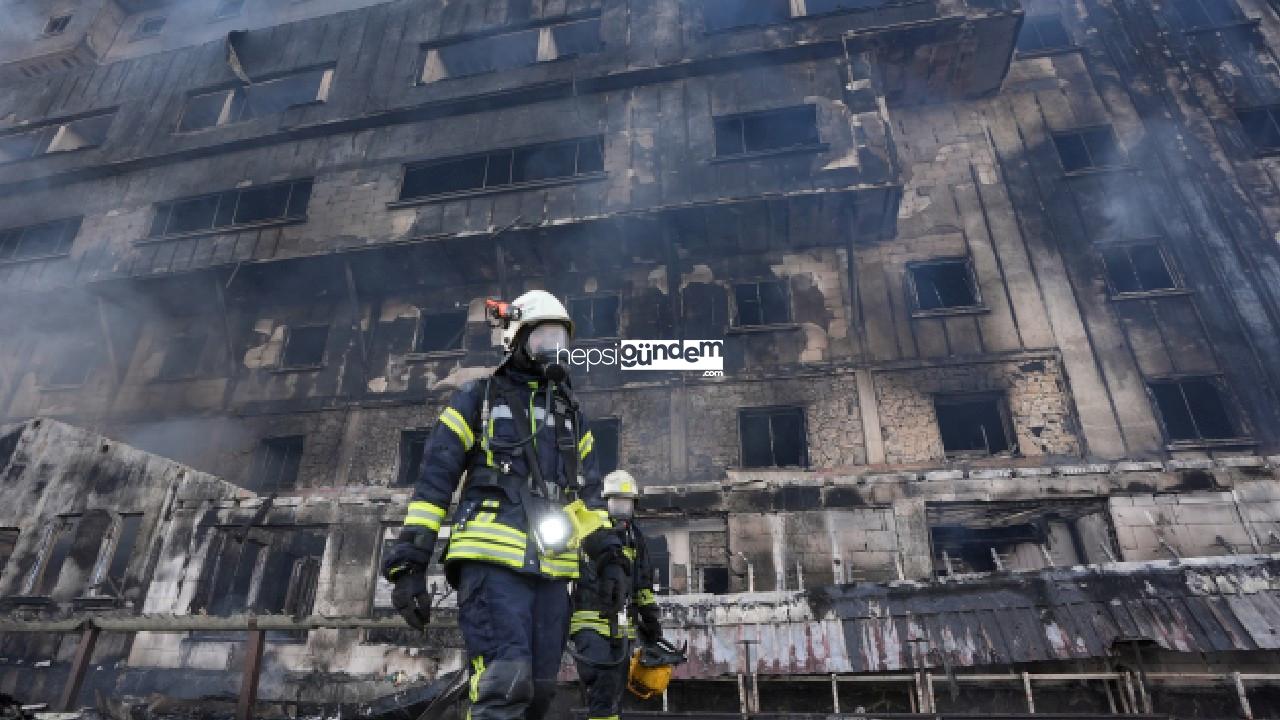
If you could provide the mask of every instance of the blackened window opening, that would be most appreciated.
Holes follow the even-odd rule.
[[[543,62],[565,59],[597,52],[603,47],[600,32],[600,18],[593,17],[484,37],[471,38],[443,43],[426,48],[421,78],[423,83],[517,69]]]
[[[1017,51],[1024,53],[1032,53],[1064,48],[1071,46],[1071,39],[1064,26],[1060,17],[1056,15],[1026,16],[1024,23],[1017,40]]]
[[[1154,243],[1117,246],[1103,249],[1102,254],[1109,283],[1114,293],[1119,294],[1145,293],[1177,289],[1178,284],[1160,247]]]
[[[1111,127],[1107,126],[1054,134],[1053,139],[1064,170],[1068,172],[1075,172],[1121,166],[1125,160]]]
[[[154,37],[160,34],[167,22],[167,18],[163,16],[155,16],[146,18],[140,23],[134,35],[135,39]]]
[[[914,296],[915,308],[920,311],[928,311],[970,308],[981,306],[971,265],[967,260],[958,259],[917,264],[908,267]]]
[[[306,179],[291,182],[180,199],[157,204],[156,211],[149,237],[155,238],[266,223],[305,219],[312,188],[312,180]]]
[[[69,254],[73,243],[81,225],[81,218],[77,217],[52,222],[0,231],[0,262],[11,261],[15,262],[45,258],[61,257]]]
[[[781,281],[767,281],[736,284],[734,288],[737,315],[735,323],[739,326],[758,326],[784,324],[791,321],[789,297],[785,283]]]
[[[426,313],[422,315],[414,351],[422,353],[462,350],[466,330],[467,310],[458,310],[441,313]]]
[[[935,409],[944,450],[948,456],[985,456],[1011,453],[1015,451],[1001,396],[965,396],[947,397],[935,397]]]
[[[105,143],[115,112],[111,111],[64,122],[49,124],[34,129],[0,135],[0,163],[14,162],[42,155],[95,147]]]
[[[730,586],[730,577],[729,568],[725,566],[709,566],[701,568],[702,580],[702,591],[706,593],[715,594],[725,594],[729,592]]]
[[[193,612],[204,611],[212,615],[227,615],[251,611],[256,613],[307,616],[313,612],[320,565],[327,541],[322,530],[296,527],[228,527],[219,530],[191,607]],[[270,632],[267,639],[284,640],[301,640],[306,632]]]
[[[765,408],[741,410],[739,419],[743,466],[749,468],[778,467],[802,467],[807,465],[807,446],[804,413],[803,408]]]
[[[603,152],[600,137],[582,139],[495,151],[485,154],[412,165],[406,168],[400,199],[405,200],[487,189],[518,186],[603,172]]]
[[[421,476],[423,460],[431,432],[427,430],[407,430],[401,432],[400,449],[400,462],[396,485],[406,487],[415,485]]]
[[[810,105],[720,118],[715,119],[716,156],[723,157],[780,150],[799,147],[814,147],[820,144],[815,106]]]
[[[279,114],[293,107],[326,101],[333,70],[328,68],[318,68],[274,79],[256,82],[250,85],[224,89],[192,95],[187,100],[177,131],[186,132],[226,125]]]
[[[312,368],[323,364],[329,331],[328,325],[315,325],[311,326],[289,327],[282,355],[281,368]]]
[[[582,339],[610,338],[619,336],[619,314],[620,298],[616,295],[571,299],[569,309],[574,325],[575,338]]]
[[[17,544],[20,534],[20,530],[15,528],[0,528],[0,576],[3,576],[9,561],[12,556]]]
[[[206,345],[207,336],[203,334],[185,334],[172,337],[168,342],[158,377],[166,380],[190,378],[199,374],[203,352]]]
[[[595,456],[599,471],[603,475],[618,469],[619,463],[620,419],[599,419],[591,422],[591,430],[594,442],[592,451]]]
[[[1175,442],[1182,441],[1221,440],[1236,438],[1238,434],[1217,382],[1211,378],[1189,378],[1176,380],[1150,382],[1150,387],[1170,439]]]
[[[213,19],[224,19],[238,16],[242,11],[246,0],[220,0],[213,15]]]
[[[261,442],[255,454],[252,472],[250,489],[262,492],[272,492],[289,489],[296,486],[306,436],[285,436],[265,439]]]
[[[778,23],[791,19],[790,0],[703,0],[703,12],[706,32],[714,32],[749,26],[764,26]]]
[[[812,15],[873,9],[882,7],[888,4],[889,0],[805,0],[806,15]]]
[[[1198,28],[1220,26],[1238,22],[1240,18],[1234,0],[1173,0],[1172,5],[1175,9],[1176,13],[1184,28]]]
[[[1257,151],[1271,151],[1280,150],[1280,105],[1274,105],[1265,107],[1237,110],[1237,114],[1246,137]]]
[[[41,562],[36,583],[33,588],[33,595],[49,597],[57,586],[63,566],[72,549],[80,516],[65,516],[59,518],[51,531]]]
[[[110,561],[100,591],[118,597],[124,593],[127,572],[137,541],[143,518],[142,514],[124,514],[119,519]]]
[[[43,35],[50,36],[59,35],[67,29],[72,18],[71,14],[52,16],[47,21],[43,31]]]

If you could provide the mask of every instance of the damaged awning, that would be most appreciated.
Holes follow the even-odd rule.
[[[872,673],[925,669],[949,669],[1055,661],[1101,659],[1119,655],[1133,641],[1176,652],[1205,653],[1280,649],[1280,637],[1272,633],[1280,624],[1280,560],[1269,556],[1212,559],[1180,565],[1168,562],[1128,563],[985,577],[933,584],[851,585],[808,593],[772,593],[738,597],[733,604],[717,605],[706,596],[676,599],[674,627],[686,626],[691,663],[680,672],[683,677],[705,677],[744,671],[743,640],[751,644],[751,665],[754,672],[777,674]]]

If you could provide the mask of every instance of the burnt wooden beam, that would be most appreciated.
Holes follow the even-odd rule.
[[[58,704],[60,711],[65,712],[74,712],[76,701],[80,693],[85,674],[92,658],[100,630],[97,626],[90,622],[84,625],[71,667]]]

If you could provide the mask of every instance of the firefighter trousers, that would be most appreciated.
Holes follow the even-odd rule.
[[[626,683],[629,666],[627,661],[611,666],[603,666],[618,659],[622,651],[623,639],[611,640],[592,630],[580,630],[572,638],[579,655],[601,666],[595,666],[578,660],[576,665],[579,676],[587,688],[588,720],[618,720],[621,700]]]
[[[469,720],[541,720],[546,714],[555,695],[557,677],[567,638],[570,610],[567,581],[522,574],[490,563],[463,561],[460,568],[458,589],[459,624],[467,655],[472,665]]]

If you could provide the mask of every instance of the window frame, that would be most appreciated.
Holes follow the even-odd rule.
[[[1069,30],[1060,13],[1043,13],[1045,14],[1026,15],[1018,37],[1015,41],[1015,50],[1017,58],[1031,58],[1044,55],[1074,50],[1080,47],[1072,38]],[[1063,32],[1067,40],[1065,45],[1054,45],[1044,44],[1039,24],[1047,22],[1056,22]],[[1034,31],[1041,44],[1034,49],[1024,50],[1018,47],[1022,34],[1030,30]]]
[[[1244,113],[1265,112],[1278,138],[1280,138],[1280,103],[1265,105],[1255,105],[1244,107],[1233,108],[1237,123],[1240,128],[1243,139],[1251,147],[1253,157],[1267,157],[1280,155],[1280,142],[1273,146],[1265,146],[1257,143],[1245,127]]]
[[[135,244],[162,242],[178,239],[241,231],[247,229],[279,226],[307,222],[311,195],[314,191],[314,178],[298,178],[293,180],[230,189],[212,193],[180,197],[153,203],[152,227],[143,238],[134,241]],[[172,233],[167,231],[172,221],[172,210],[176,205],[212,198],[217,199],[211,222],[216,223],[224,201],[229,196],[234,196],[231,212],[232,222],[221,226],[214,224],[204,228]],[[242,223],[233,222],[243,195],[249,192],[267,190],[288,185],[289,193],[284,204],[284,215],[274,218]],[[306,185],[307,208],[300,214],[290,214],[298,188]],[[164,222],[164,230],[160,235],[153,234],[160,213],[169,213]]]
[[[487,76],[603,53],[607,46],[603,33],[602,13],[598,10],[566,14],[525,24],[506,26],[493,31],[458,35],[433,40],[419,44],[417,72],[413,84],[417,86],[428,86],[447,81]],[[440,56],[441,50],[471,42],[483,42],[535,31],[538,33],[533,62],[509,67],[486,69],[459,75],[446,74],[436,77],[430,77],[428,72],[434,62],[443,65],[445,61]],[[553,58],[541,59],[542,49],[555,29],[593,21],[597,23],[598,49],[592,53],[578,53],[558,54]]]
[[[804,15],[795,15],[792,11],[791,3],[787,0],[768,0],[783,9],[786,16],[775,21],[763,23],[754,22],[743,24],[725,26],[712,28],[709,21],[709,15],[707,11],[707,4],[713,0],[700,0],[698,9],[704,35],[716,35],[745,30],[750,30],[771,27],[788,22]],[[765,1],[763,0],[741,0],[746,4],[750,4]]]
[[[617,333],[610,335],[594,335],[590,337],[582,336],[579,330],[580,324],[575,321],[575,327],[574,331],[575,341],[590,342],[600,342],[620,339],[622,335],[622,295],[618,292],[603,292],[567,297],[567,309],[572,320],[574,313],[574,303],[586,302],[590,304],[592,322],[593,326],[596,316],[596,300],[616,299],[617,303],[614,314],[613,322]]]
[[[336,65],[332,63],[322,64],[292,69],[281,73],[276,73],[253,79],[252,86],[240,83],[202,88],[190,91],[184,97],[172,134],[182,136],[213,131],[218,129],[279,116],[292,109],[327,103],[332,89]],[[229,116],[235,103],[235,96],[249,87],[264,85],[305,75],[320,72],[321,76],[314,99],[287,106],[280,112],[246,118],[241,117],[233,120]],[[183,125],[189,112],[191,102],[197,98],[219,94],[223,95],[222,107],[217,120],[211,125],[194,128],[184,129]]]
[[[729,330],[744,330],[768,328],[782,328],[791,327],[796,324],[794,313],[794,299],[789,278],[779,278],[775,277],[732,282],[729,289],[732,302]],[[760,299],[760,285],[771,284],[780,286],[783,292],[786,320],[773,323],[756,323],[750,324],[741,322],[741,310],[738,303],[738,289],[747,285],[755,286],[757,301],[761,303],[761,320],[764,320],[763,303]]]
[[[194,331],[187,331],[174,334],[167,337],[164,344],[164,355],[153,379],[154,382],[178,382],[200,378],[204,375],[203,360],[211,338],[211,333],[207,331],[202,332],[198,328]],[[165,370],[169,367],[169,357],[174,352],[176,344],[185,341],[194,341],[198,339],[201,343],[199,351],[194,359],[190,372],[181,374],[174,374]]]
[[[612,426],[614,430],[614,438],[616,442],[615,449],[617,455],[616,460],[617,464],[614,468],[607,470],[600,466],[601,475],[623,467],[622,456],[622,418],[617,415],[609,415],[590,420],[588,429],[598,441],[593,446],[599,446],[598,437],[594,431],[603,426]],[[599,457],[597,457],[597,464],[599,467]]]
[[[607,177],[608,171],[604,168],[605,146],[603,134],[598,134],[512,147],[505,147],[484,151],[407,163],[402,166],[396,199],[387,203],[388,208],[407,207],[459,198],[518,191],[593,181]],[[511,158],[507,174],[509,178],[513,176],[516,153],[571,143],[575,144],[575,174],[533,180],[491,185],[487,184],[491,157],[510,154]],[[404,196],[406,180],[410,172],[427,168],[480,159],[486,160],[484,184],[479,187],[408,197]],[[576,172],[581,160],[581,144],[595,139],[599,146],[602,169],[583,172]]]
[[[326,367],[328,358],[328,346],[332,329],[332,323],[312,322],[285,326],[285,336],[282,343],[279,358],[274,371],[282,373],[314,371]],[[290,342],[296,330],[311,330],[314,329],[325,329],[325,341],[319,362],[308,364],[287,364],[286,359]]]
[[[249,484],[253,491],[265,494],[298,489],[298,481],[301,476],[301,465],[306,452],[306,434],[294,434],[290,435],[279,435],[260,438],[254,449],[249,476]],[[264,465],[268,455],[272,451],[272,443],[282,444],[297,441],[297,470],[294,476],[287,485],[281,483],[281,478],[279,472],[275,472],[275,484],[270,486],[263,482]]]
[[[1128,152],[1122,144],[1113,124],[1097,124],[1050,132],[1050,140],[1055,151],[1055,155],[1064,174],[1069,177],[1105,172],[1121,171],[1131,167]],[[1099,165],[1094,162],[1093,152],[1088,143],[1084,138],[1084,134],[1100,130],[1106,130],[1110,135],[1111,140],[1116,150],[1117,160],[1114,164]],[[1057,144],[1058,138],[1064,138],[1074,136],[1079,138],[1090,158],[1090,165],[1072,170],[1067,168],[1060,149]]]
[[[1177,374],[1146,377],[1144,386],[1167,447],[1171,450],[1248,445],[1253,444],[1252,435],[1247,427],[1246,415],[1242,413],[1222,373],[1205,374]],[[1227,421],[1231,425],[1232,436],[1223,438],[1206,438],[1199,429],[1199,425],[1187,399],[1183,384],[1192,381],[1204,382],[1214,389]],[[1153,388],[1158,385],[1177,385],[1187,412],[1199,438],[1175,439],[1169,429],[1169,425]]]
[[[65,14],[53,15],[48,17],[39,37],[44,38],[49,38],[58,36],[66,32],[75,13],[63,13]]]
[[[911,318],[924,318],[979,314],[989,312],[982,293],[982,289],[971,256],[951,256],[908,262],[905,266],[907,300]],[[969,305],[927,309],[922,308],[919,299],[919,289],[915,275],[916,269],[952,264],[963,264],[966,278],[973,296],[974,303]]]
[[[390,487],[403,488],[414,488],[418,479],[409,477],[408,478],[411,440],[415,438],[421,438],[423,442],[423,452],[419,462],[419,472],[426,459],[426,455],[434,428],[433,426],[400,429],[398,449],[398,460],[395,479]]]
[[[807,408],[802,405],[771,405],[769,406],[743,407],[738,408],[739,469],[748,470],[762,470],[799,468],[806,469],[811,468],[811,458],[809,446]],[[784,412],[796,413],[800,420],[800,440],[801,452],[800,465],[778,465],[774,445],[774,429],[772,419],[775,415],[780,415]],[[746,449],[743,420],[750,415],[765,415],[769,420],[770,444],[770,455],[774,464],[761,466],[754,465],[748,466],[745,459]]]
[[[930,394],[935,415],[935,425],[938,431],[939,442],[946,460],[956,460],[1009,457],[1014,458],[1023,456],[1018,441],[1013,416],[1009,403],[1007,391],[995,390],[993,391],[959,392],[938,392]],[[1005,434],[1006,450],[992,453],[989,447],[985,453],[977,450],[965,450],[951,451],[946,448],[942,430],[942,421],[937,412],[940,406],[975,404],[985,400],[993,402],[1001,421],[1001,428]]]
[[[754,111],[712,116],[712,155],[708,162],[721,163],[783,155],[815,153],[823,152],[829,149],[829,144],[823,141],[817,105],[809,103],[800,104]],[[746,150],[745,120],[783,114],[805,110],[812,112],[814,123],[812,128],[817,142],[781,146],[758,150]],[[720,141],[720,123],[737,122],[739,135],[742,142],[743,152],[720,155],[719,151]]]
[[[41,223],[0,230],[0,267],[69,257],[83,222],[83,215]],[[59,245],[57,252],[35,255],[18,257],[26,232],[53,225],[61,225]],[[13,242],[13,250],[6,254],[2,253],[9,242]]]
[[[168,16],[164,15],[154,15],[142,18],[130,39],[131,42],[154,38],[160,35],[167,24]],[[152,31],[148,31],[147,27],[149,23],[153,23],[159,21],[159,25]]]
[[[40,133],[44,135],[37,143],[36,150],[27,156],[9,159],[0,159],[0,165],[14,164],[53,155],[58,155],[103,147],[107,140],[119,107],[112,107],[44,122],[35,126],[19,128],[11,128],[0,133],[0,139],[30,134]],[[80,122],[106,117],[111,117],[102,141],[67,149],[59,150],[54,148],[67,131],[68,127]]]
[[[1094,244],[1102,276],[1107,287],[1109,298],[1113,300],[1125,300],[1188,295],[1190,293],[1179,270],[1162,238],[1151,237],[1120,240],[1099,241]],[[1149,290],[1122,292],[1116,289],[1106,257],[1107,251],[1123,250],[1133,266],[1131,250],[1136,247],[1153,247],[1159,255],[1174,287]]]
[[[414,334],[409,354],[418,357],[443,357],[465,355],[467,351],[467,335],[469,319],[469,307],[463,307],[439,311],[419,307],[419,317],[414,330]],[[462,314],[462,328],[457,348],[426,350],[421,345],[428,318]]]
[[[1169,8],[1177,19],[1182,31],[1190,33],[1223,28],[1249,21],[1240,17],[1241,13],[1229,13],[1234,16],[1232,20],[1225,22],[1219,22],[1214,19],[1208,5],[1202,0],[1172,0],[1169,4]],[[1200,11],[1208,21],[1206,24],[1196,24],[1188,21],[1179,2],[1188,2],[1196,4]],[[1215,3],[1231,2],[1231,0],[1209,0]]]

